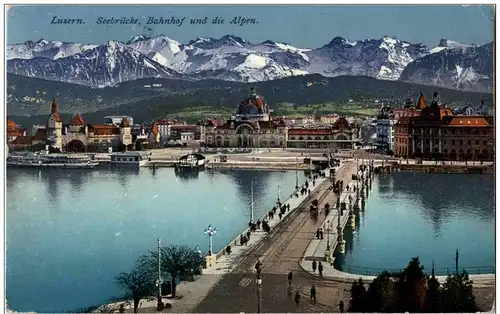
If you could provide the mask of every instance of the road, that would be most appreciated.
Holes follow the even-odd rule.
[[[192,312],[257,312],[256,274],[254,266],[260,258],[262,265],[262,279],[263,283],[262,302],[262,312],[338,312],[338,304],[341,299],[348,304],[351,283],[344,283],[327,280],[318,280],[301,270],[298,261],[315,235],[316,231],[321,225],[325,217],[322,212],[316,220],[309,215],[308,204],[296,209],[290,216],[290,222],[281,224],[274,232],[252,251],[250,255],[230,274],[225,275],[222,279],[196,308]],[[356,162],[350,162],[337,173],[338,178],[347,182],[356,171]],[[326,202],[332,204],[337,200],[330,189],[322,186],[317,193],[327,196],[320,203],[321,209]],[[317,296],[317,304],[312,304],[309,300],[310,289],[312,284],[316,284]],[[292,270],[294,275],[291,294],[288,288],[287,275]],[[301,294],[301,302],[298,308],[295,304],[294,295],[298,289]]]

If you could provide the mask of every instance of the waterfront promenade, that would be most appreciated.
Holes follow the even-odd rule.
[[[322,225],[325,215],[321,211],[316,219],[309,212],[309,203],[293,213],[293,220],[286,224],[280,225],[271,236],[252,250],[240,264],[222,278],[208,294],[201,303],[191,311],[196,312],[256,312],[257,306],[256,285],[255,281],[256,275],[254,267],[259,259],[262,264],[262,279],[263,283],[262,302],[262,312],[328,312],[335,311],[335,307],[341,299],[348,303],[350,283],[327,281],[311,276],[300,268],[299,262],[310,242],[315,237],[316,231]],[[356,162],[347,162],[337,172],[337,178],[347,183],[352,175],[356,173]],[[319,203],[319,208],[323,208],[326,203],[335,204],[336,198],[328,185],[320,187],[327,196]],[[315,305],[308,302],[309,292],[312,282],[317,286],[318,301]],[[296,290],[300,291],[303,301],[297,309],[292,297]],[[288,291],[287,273],[294,271],[293,285],[293,291]]]

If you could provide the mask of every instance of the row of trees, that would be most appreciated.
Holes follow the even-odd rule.
[[[116,276],[116,282],[126,291],[125,298],[134,300],[134,313],[136,313],[141,299],[147,298],[156,295],[158,298],[158,306],[160,309],[164,306],[158,293],[158,288],[157,281],[159,277],[158,259],[160,263],[162,278],[169,275],[171,283],[171,294],[174,299],[175,293],[176,280],[191,280],[193,276],[201,274],[201,271],[204,259],[201,253],[196,249],[185,246],[168,245],[160,248],[160,259],[158,257],[158,251],[153,250],[139,257],[134,266],[130,271],[121,273]]]
[[[441,312],[477,312],[472,283],[466,271],[448,276],[445,283],[441,286],[434,274],[434,269],[430,277],[424,272],[418,257],[411,259],[408,265],[402,272],[396,273],[383,272],[374,279],[367,287],[361,278],[352,284],[351,291],[350,312]]]

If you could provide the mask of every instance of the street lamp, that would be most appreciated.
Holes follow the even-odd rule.
[[[212,238],[217,232],[216,228],[209,225],[207,229],[204,230],[204,234],[208,236],[209,238],[209,255],[212,255],[212,249],[213,243]]]
[[[280,186],[278,186],[277,197],[277,203],[281,205],[280,198]]]
[[[257,313],[261,313],[262,289],[262,280],[260,277],[260,271],[257,271],[257,277],[256,281],[257,287],[257,302],[258,300],[257,307]]]
[[[161,287],[162,289],[163,280],[161,272],[161,241],[159,237],[157,241],[158,245],[158,279],[156,280],[156,284],[158,287],[158,303],[157,305],[158,309],[161,309],[162,297],[162,292]]]
[[[331,223],[329,219],[326,223],[327,223],[326,231],[327,233],[327,250],[330,251],[330,243],[329,238],[331,230],[331,225],[330,227]]]

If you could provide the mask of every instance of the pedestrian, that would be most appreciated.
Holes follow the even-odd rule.
[[[341,300],[339,303],[339,311],[340,313],[344,313],[344,302]]]
[[[318,265],[318,267],[319,275],[322,276],[323,274],[323,266],[321,260]]]
[[[297,289],[295,296],[295,302],[297,307],[298,307],[300,302],[300,297],[301,299],[299,291]]]
[[[250,239],[251,233],[250,231],[247,231],[246,235],[248,239]]]
[[[310,298],[311,302],[315,304],[316,302],[316,289],[314,285],[315,284],[313,284],[310,291]]]
[[[291,286],[293,275],[292,271],[290,271],[288,275],[288,280],[289,286]]]
[[[313,259],[312,266],[313,272],[315,272],[316,271],[317,263],[315,259]]]
[[[316,238],[319,239],[320,237],[320,229],[318,228],[316,232]]]

